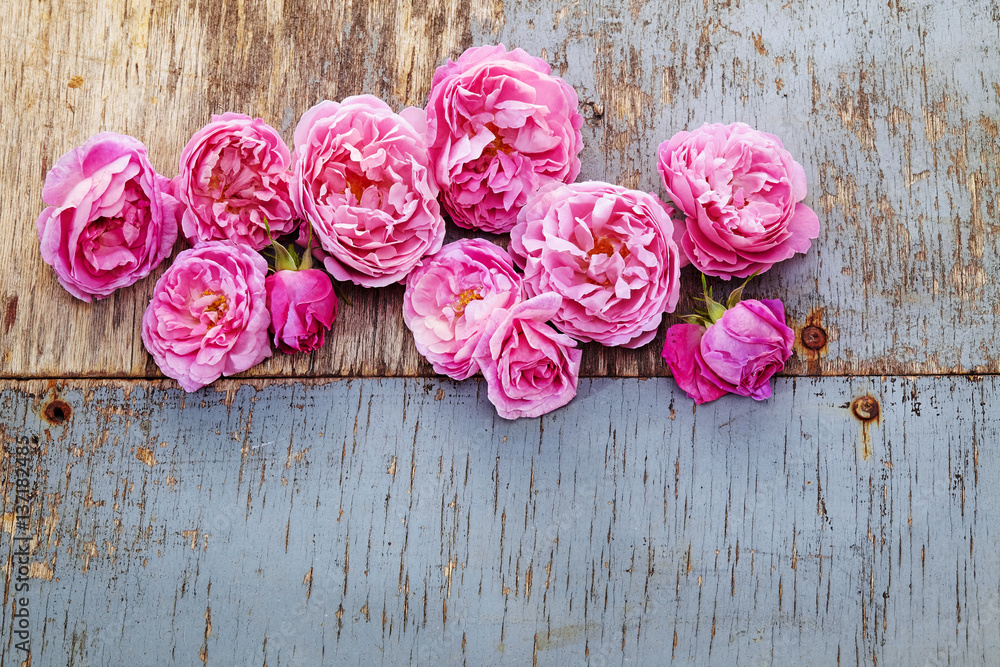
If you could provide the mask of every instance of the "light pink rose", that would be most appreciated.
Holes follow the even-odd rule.
[[[521,300],[521,278],[515,271],[509,255],[502,248],[482,239],[463,239],[444,246],[430,261],[426,261],[409,275],[403,302],[403,319],[413,334],[417,350],[431,362],[435,372],[460,380],[472,377],[480,368],[472,357],[490,315],[498,309],[509,309]]]
[[[47,175],[42,196],[47,206],[36,220],[42,258],[54,268],[58,281],[74,296],[89,303],[94,298],[101,299],[145,277],[170,254],[177,237],[179,206],[172,193],[170,181],[155,173],[143,144],[133,137],[106,132],[91,137],[86,143],[62,156]]]
[[[524,269],[523,283],[527,297],[554,291],[563,297],[562,305],[552,321],[560,330],[581,341],[596,341],[609,346],[639,347],[653,339],[664,312],[673,312],[679,297],[679,257],[672,235],[672,222],[662,202],[653,195],[599,182],[586,182],[555,187],[539,194],[521,211],[518,224],[512,231],[510,250],[515,262]]]
[[[279,270],[266,277],[267,307],[271,317],[269,330],[273,335],[275,345],[284,353],[310,352],[323,346],[326,333],[331,327],[336,316],[338,300],[329,277],[324,271],[317,269]]]
[[[741,122],[730,125],[706,124],[692,132],[680,132],[660,145],[658,167],[668,194],[684,216],[681,250],[700,272],[722,278],[745,277],[767,270],[776,263],[808,250],[819,233],[819,222],[815,212],[799,202],[806,196],[806,177],[801,165],[794,161],[776,136],[757,131]]]
[[[428,158],[424,135],[424,115],[421,109],[409,108],[397,115],[382,101],[370,95],[350,97],[339,103],[325,100],[304,113],[295,131],[293,201],[300,215],[311,223],[315,237],[325,254],[324,265],[337,280],[348,280],[365,287],[379,287],[403,280],[424,255],[436,253],[442,244],[446,227],[437,202],[438,188],[428,168]]]
[[[693,324],[677,324],[668,329],[662,355],[680,388],[698,404],[714,400],[729,392],[762,400],[771,396],[770,377],[782,370],[792,351],[794,333],[785,323],[784,306],[780,300],[746,300],[725,311],[720,318],[707,328]]]
[[[182,151],[179,165],[180,173],[174,180],[177,197],[185,206],[181,231],[192,246],[205,241],[226,239],[260,250],[270,242],[265,226],[266,221],[276,236],[293,231],[296,223],[289,193],[291,157],[289,150],[276,130],[261,119],[234,113],[213,115],[212,122],[194,134]]]
[[[578,155],[583,146],[577,96],[573,88],[559,77],[551,76],[549,64],[518,49],[508,52],[502,44],[467,49],[458,60],[438,67],[433,78],[427,108],[428,143],[446,211],[458,226],[496,233],[509,231],[517,221],[517,214],[532,193],[547,181],[572,182],[581,170]]]
[[[159,279],[142,321],[142,341],[163,374],[177,380],[186,391],[195,391],[224,375],[231,375],[248,369],[271,355],[268,336],[269,315],[266,305],[265,279],[268,263],[255,251],[228,241],[209,241],[195,248],[181,252],[170,267]]]
[[[493,312],[485,327],[474,354],[475,361],[480,367],[487,382],[489,398],[502,418],[538,417],[566,404],[576,395],[582,353],[572,338],[558,332],[545,322],[558,311],[562,299],[558,294],[548,293],[519,303],[508,310],[500,309]]]

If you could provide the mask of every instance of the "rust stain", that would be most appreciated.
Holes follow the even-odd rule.
[[[857,398],[851,403],[851,412],[862,424],[862,455],[864,460],[870,460],[872,453],[871,441],[869,427],[871,423],[880,423],[881,414],[879,402],[876,398],[867,394]]]
[[[825,313],[825,307],[818,307],[811,310],[807,316],[805,322],[797,332],[793,348],[799,358],[805,360],[807,364],[807,373],[814,376],[821,374],[821,365],[820,360],[828,355],[828,344],[831,336],[823,322],[823,317]]]
[[[49,423],[55,425],[60,425],[68,421],[72,418],[73,411],[70,405],[61,399],[55,399],[46,405],[43,411],[43,417]]]
[[[136,459],[147,465],[151,468],[160,462],[155,457],[153,452],[151,449],[140,447],[136,453]]]
[[[870,395],[864,395],[854,400],[851,406],[852,413],[860,420],[866,423],[871,421],[880,419],[880,406],[876,398]]]
[[[800,335],[803,345],[807,348],[814,351],[818,350],[826,346],[827,342],[827,334],[823,328],[813,325],[809,325],[803,329]]]
[[[751,33],[755,48],[760,55],[765,56],[769,53],[768,52],[763,43],[762,34]]]
[[[9,333],[16,319],[18,303],[18,296],[14,295],[9,298],[7,304],[3,324],[5,334]]]

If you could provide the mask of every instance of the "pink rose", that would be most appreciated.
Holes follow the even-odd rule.
[[[609,346],[637,347],[647,343],[654,337],[664,312],[673,312],[679,297],[679,255],[672,237],[672,222],[662,202],[653,195],[599,182],[585,182],[552,188],[533,198],[521,212],[517,226],[512,230],[510,250],[515,261],[525,272],[523,280],[528,297],[554,291],[563,297],[562,305],[552,321],[560,330],[581,341],[596,341]]]
[[[660,145],[658,167],[668,194],[685,217],[681,246],[688,259],[703,273],[724,278],[743,277],[765,271],[778,262],[807,251],[819,232],[819,222],[815,212],[799,202],[806,196],[806,177],[803,169],[784,149],[778,137],[757,131],[741,122],[730,125],[706,124],[693,132],[680,132]]]
[[[43,201],[48,205],[36,220],[42,257],[53,268],[60,283],[74,296],[85,301],[105,298],[121,287],[128,286],[145,277],[170,254],[177,237],[178,202],[172,194],[170,180],[155,173],[143,144],[133,137],[106,132],[91,137],[86,143],[62,156],[48,173],[42,193]]]
[[[170,267],[159,279],[142,321],[142,341],[163,374],[177,380],[186,391],[195,391],[224,375],[232,375],[252,367],[271,354],[268,337],[269,314],[266,305],[265,281],[267,262],[255,251],[228,241],[209,241],[195,248],[181,252]]]
[[[427,108],[427,138],[445,209],[458,226],[496,233],[509,231],[517,221],[517,214],[532,193],[547,181],[572,182],[581,170],[578,155],[583,146],[577,96],[573,88],[563,80],[550,74],[549,64],[518,49],[508,52],[503,45],[468,48],[457,61],[438,68],[433,78]]]
[[[267,307],[271,317],[270,331],[279,350],[286,353],[301,352],[310,352],[322,346],[326,333],[331,327],[336,316],[338,301],[329,276],[320,269],[280,270],[266,277]]]
[[[698,404],[714,400],[729,392],[762,400],[771,396],[770,377],[782,370],[792,351],[794,333],[785,323],[784,305],[778,300],[745,300],[726,310],[719,319],[707,328],[693,324],[677,324],[668,329],[662,355],[679,386]]]
[[[558,294],[548,293],[519,303],[509,310],[500,309],[493,312],[485,327],[474,354],[475,361],[480,367],[487,382],[489,398],[502,418],[538,417],[566,404],[576,395],[582,353],[572,338],[558,332],[546,323],[558,310],[562,299]]]
[[[180,159],[180,173],[174,180],[177,196],[185,206],[182,224],[183,234],[191,245],[195,246],[204,241],[227,239],[259,250],[269,244],[265,221],[277,236],[294,230],[296,223],[289,193],[291,154],[276,130],[261,119],[234,113],[213,115],[212,122],[194,134],[182,151]]]
[[[406,324],[413,333],[417,350],[431,362],[435,372],[460,380],[470,377],[480,369],[473,356],[490,315],[497,309],[510,309],[521,300],[521,279],[515,271],[509,255],[501,248],[483,239],[464,239],[446,245],[429,261],[424,263],[409,275],[403,302],[403,316]]]
[[[446,227],[437,202],[438,188],[429,170],[422,109],[409,108],[397,115],[382,101],[370,95],[350,97],[339,103],[325,100],[304,113],[295,131],[294,178],[291,195],[298,212],[310,222],[325,255],[324,264],[333,277],[369,287],[379,287],[403,280],[424,255],[436,253],[442,244]]]

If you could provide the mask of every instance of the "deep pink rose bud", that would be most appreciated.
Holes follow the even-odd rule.
[[[508,310],[502,309],[494,311],[487,323],[474,354],[475,361],[481,369],[487,383],[489,398],[502,418],[538,417],[566,404],[576,395],[582,352],[572,338],[555,330],[547,322],[558,310],[562,299],[558,294],[548,293],[519,303]]]
[[[133,137],[106,132],[90,137],[86,143],[62,156],[48,173],[42,193],[43,201],[48,205],[36,220],[42,258],[53,268],[60,283],[74,296],[85,301],[105,298],[121,287],[129,286],[146,276],[170,254],[178,233],[179,204],[172,194],[170,180],[156,173],[148,159],[145,146]]]
[[[409,275],[403,302],[404,321],[413,334],[417,350],[431,362],[435,372],[460,380],[470,377],[480,369],[472,357],[490,315],[497,309],[509,309],[521,300],[521,278],[515,271],[511,258],[503,249],[483,239],[463,239],[446,245],[431,260],[426,261]]]
[[[785,323],[784,307],[780,300],[746,300],[726,309],[716,321],[707,327],[692,323],[678,324],[668,329],[662,355],[680,388],[698,404],[714,400],[729,392],[762,400],[771,396],[770,377],[782,370],[791,353],[795,334]]]
[[[668,194],[684,216],[680,238],[681,250],[702,273],[727,279],[764,272],[776,263],[808,250],[819,233],[818,216],[800,201],[806,196],[806,177],[803,169],[784,148],[777,136],[757,131],[741,122],[729,125],[707,124],[692,132],[680,132],[660,145],[658,167]]]
[[[608,346],[637,347],[652,341],[664,312],[673,312],[679,297],[679,255],[672,237],[673,225],[664,204],[654,195],[600,182],[583,182],[551,188],[532,198],[521,212],[517,226],[512,230],[510,252],[516,263],[524,269],[523,283],[527,297],[554,291],[563,297],[562,305],[552,322],[562,331],[580,341],[596,341]]]
[[[153,296],[143,316],[141,332],[143,343],[162,372],[177,381],[187,391],[195,391],[224,375],[231,375],[248,369],[271,355],[268,332],[270,318],[267,310],[265,282],[268,263],[255,251],[228,241],[211,241],[180,253],[156,284]]]
[[[194,134],[182,151],[179,165],[180,173],[174,180],[177,196],[185,206],[182,222],[183,234],[192,246],[211,240],[229,240],[259,250],[270,243],[265,221],[276,235],[292,232],[297,224],[289,193],[291,158],[290,152],[278,132],[261,119],[234,113],[214,115],[211,122]]]
[[[365,287],[379,287],[402,281],[424,256],[440,250],[446,230],[437,199],[438,188],[429,169],[423,109],[407,108],[397,115],[382,101],[370,94],[345,98],[342,102],[324,101],[309,109],[301,118],[295,130],[293,201],[299,214],[311,223],[314,236],[323,251],[324,265],[336,280],[348,280]]]
[[[551,75],[548,63],[519,49],[507,52],[503,44],[470,48],[459,58],[438,68],[433,78],[427,108],[427,140],[446,212],[458,226],[496,233],[509,231],[517,221],[517,214],[530,195],[548,181],[571,183],[581,170],[578,155],[583,146],[577,95],[573,88],[559,77]]]
[[[284,353],[310,352],[322,346],[325,338],[325,334],[331,327],[336,316],[338,301],[329,276],[324,271],[317,269],[298,270],[279,270],[266,278],[267,298],[267,307],[271,315],[271,324],[269,330],[273,335],[274,343]]]

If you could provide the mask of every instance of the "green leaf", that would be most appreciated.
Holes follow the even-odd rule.
[[[686,323],[707,328],[713,324],[707,318],[697,314],[690,314],[679,317]]]
[[[299,266],[299,270],[307,270],[312,268],[313,259],[312,250],[312,227],[310,223],[308,229],[307,245],[303,255],[302,260]]]
[[[726,310],[726,307],[710,298],[711,297],[706,297],[705,301],[707,306],[707,310],[709,318],[713,323],[717,321],[722,317]]]

